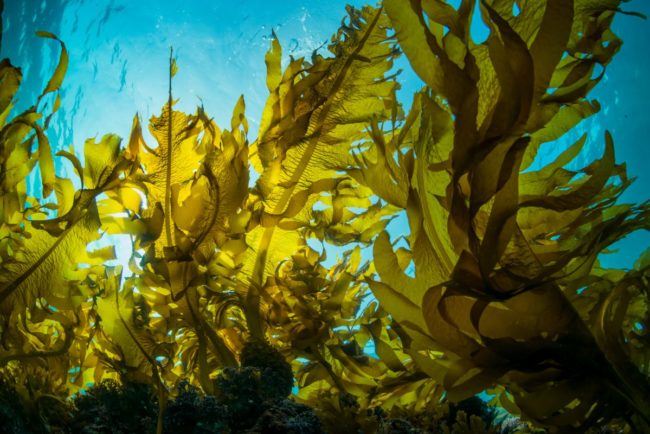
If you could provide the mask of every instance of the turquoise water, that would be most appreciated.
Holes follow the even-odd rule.
[[[109,132],[128,135],[133,116],[137,111],[145,121],[166,102],[169,47],[174,46],[180,68],[174,83],[174,93],[181,98],[178,109],[192,112],[201,101],[219,124],[229,123],[232,108],[240,95],[244,93],[252,131],[256,130],[266,96],[264,55],[269,46],[272,29],[277,33],[283,45],[285,58],[307,56],[315,49],[323,45],[337,28],[345,12],[345,1],[316,2],[284,1],[272,7],[265,1],[230,2],[222,1],[113,1],[55,0],[39,1],[7,0],[5,6],[3,40],[3,54],[24,67],[29,97],[37,94],[45,78],[54,65],[51,50],[59,47],[34,36],[34,30],[43,29],[56,33],[66,44],[70,53],[70,67],[62,93],[62,112],[57,120],[60,125],[70,125],[70,130],[63,128],[60,134],[64,142],[81,143],[88,137]],[[38,55],[42,56],[37,63],[31,64]]]
[[[2,56],[23,67],[24,77],[18,108],[27,107],[41,91],[57,60],[58,45],[33,35],[37,29],[56,33],[66,44],[70,53],[69,71],[61,92],[62,107],[53,120],[50,132],[55,149],[67,148],[72,144],[79,153],[85,139],[111,132],[127,138],[133,116],[137,111],[143,120],[158,112],[166,99],[168,54],[170,45],[174,47],[181,70],[174,81],[174,94],[181,98],[177,108],[191,112],[201,102],[220,125],[228,125],[232,108],[240,94],[244,94],[253,140],[266,96],[264,54],[268,48],[272,30],[276,32],[284,49],[284,58],[306,56],[323,45],[337,28],[345,12],[346,2],[360,7],[363,1],[303,1],[295,0],[272,2],[257,0],[243,2],[203,1],[49,0],[5,0]],[[650,118],[646,104],[650,99],[650,59],[646,52],[650,43],[650,24],[637,17],[618,15],[613,29],[625,40],[624,47],[607,70],[605,78],[591,95],[602,103],[602,112],[584,122],[562,142],[543,148],[537,163],[542,164],[558,153],[573,139],[586,132],[590,141],[578,164],[584,164],[601,154],[605,129],[612,131],[617,147],[617,161],[627,161],[629,174],[637,179],[621,200],[638,202],[649,199],[650,174],[646,167],[650,157]],[[600,256],[607,266],[629,267],[650,242],[650,234],[637,232],[615,245],[619,252]],[[422,83],[408,71],[400,76],[403,87],[400,96],[405,105],[409,106],[410,96]],[[650,3],[637,0],[625,5],[627,9],[650,15]],[[395,238],[408,230],[405,220],[397,218],[388,228]],[[485,38],[485,29],[478,24],[471,30],[477,41]]]

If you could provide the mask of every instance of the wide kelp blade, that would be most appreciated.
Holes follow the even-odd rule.
[[[23,213],[32,218],[24,223],[24,238],[21,243],[22,255],[27,256],[14,261],[6,261],[13,269],[4,276],[6,280],[0,292],[0,298],[3,302],[23,285],[28,280],[34,279],[33,274],[42,273],[37,282],[43,281],[44,273],[49,273],[58,268],[55,263],[60,260],[74,263],[74,256],[84,257],[76,254],[75,249],[85,251],[78,246],[86,245],[99,237],[100,218],[97,210],[96,197],[114,187],[125,170],[129,169],[130,163],[122,158],[119,152],[119,138],[107,134],[98,144],[93,140],[86,143],[86,152],[90,155],[82,172],[84,178],[91,188],[74,192],[72,184],[69,180],[59,178],[56,183],[57,196],[59,203],[54,207],[60,215],[54,218],[44,218],[44,213],[36,208],[26,208],[27,204],[23,204]],[[101,159],[101,174],[97,174],[97,158]],[[64,277],[65,271],[55,273],[58,279]],[[65,247],[63,251],[58,251],[61,245],[70,244],[74,247]],[[105,158],[99,157],[106,152]]]
[[[84,332],[90,321],[87,315],[89,296],[78,279],[82,268],[88,273],[101,271],[103,262],[114,259],[113,249],[88,250],[88,245],[99,238],[101,223],[96,201],[97,196],[118,185],[131,166],[118,152],[119,140],[109,135],[86,149],[87,154],[107,148],[113,149],[100,163],[83,166],[73,154],[63,151],[63,155],[72,162],[80,179],[81,189],[75,190],[73,180],[55,175],[54,161],[47,133],[49,123],[59,106],[58,94],[67,66],[67,52],[63,43],[50,33],[42,32],[38,35],[57,40],[62,48],[59,63],[45,89],[32,107],[11,117],[12,102],[20,83],[20,71],[4,59],[1,64],[2,86],[2,105],[0,142],[3,155],[1,171],[2,185],[0,189],[2,208],[0,219],[2,270],[0,280],[1,320],[3,325],[1,363],[3,369],[20,369],[26,376],[35,369],[48,369],[42,380],[52,382],[52,388],[61,381],[65,384],[68,371],[84,360],[82,348],[86,348]],[[39,197],[28,196],[27,179],[38,164],[42,185]],[[42,112],[39,103],[48,93],[55,93],[51,113]],[[60,390],[44,388],[40,393],[60,393]],[[89,189],[83,188],[85,178],[92,179]],[[46,200],[53,190],[56,194],[55,200]],[[101,170],[101,176],[93,176]]]
[[[385,2],[386,10],[396,30],[396,37],[415,71],[429,88],[414,100],[413,123],[405,127],[404,154],[413,153],[415,166],[402,159],[400,166],[413,187],[408,200],[399,199],[409,218],[411,233],[407,238],[415,267],[415,280],[401,271],[385,235],[375,241],[375,260],[382,284],[390,287],[375,294],[383,303],[400,296],[418,303],[417,294],[422,295],[422,311],[430,338],[449,355],[438,364],[446,370],[444,384],[452,399],[461,399],[497,383],[504,384],[525,416],[549,426],[588,426],[600,417],[610,417],[620,411],[622,403],[633,403],[632,413],[648,419],[647,380],[632,366],[617,335],[627,314],[627,301],[621,303],[611,333],[616,345],[602,346],[602,332],[583,316],[580,300],[567,290],[592,276],[599,252],[634,230],[648,228],[647,205],[615,205],[615,201],[629,184],[623,165],[615,164],[612,136],[606,134],[604,156],[581,170],[566,169],[585,143],[582,139],[546,167],[522,173],[532,162],[541,144],[556,140],[600,107],[585,97],[602,76],[593,74],[595,65],[606,66],[621,44],[608,28],[617,8],[608,2],[546,1],[541,7],[518,2],[519,14],[513,14],[513,0],[481,1],[479,14],[492,33],[484,43],[476,44],[467,33],[473,17],[466,1],[457,10],[434,2]],[[371,186],[386,182],[370,172],[396,172],[386,161],[377,168],[366,164],[364,182]],[[398,321],[412,316],[398,303],[384,303]],[[434,272],[420,258],[428,257],[420,241],[425,240],[436,256]],[[602,398],[614,387],[618,399],[610,402]],[[396,195],[380,185],[377,191],[388,199]],[[576,347],[571,358],[562,353],[570,346]],[[418,331],[404,327],[417,343]],[[595,377],[603,379],[597,386],[590,385]],[[588,59],[576,53],[594,53]],[[543,395],[538,384],[548,388]]]

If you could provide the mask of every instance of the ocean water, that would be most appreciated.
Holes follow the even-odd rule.
[[[5,0],[2,54],[23,69],[23,83],[18,98],[17,109],[29,107],[42,90],[58,60],[59,44],[35,36],[36,30],[47,30],[57,35],[66,44],[70,58],[68,73],[61,89],[61,107],[52,120],[49,132],[54,151],[73,146],[80,157],[85,139],[112,133],[128,139],[133,117],[137,112],[145,126],[152,115],[158,114],[167,100],[169,49],[173,47],[179,70],[173,81],[174,97],[180,99],[174,108],[191,114],[201,104],[220,126],[229,125],[233,107],[242,94],[245,99],[251,141],[255,138],[267,95],[264,56],[271,43],[272,32],[276,33],[282,44],[285,65],[290,57],[309,57],[313,51],[326,44],[344,19],[347,1],[311,2],[292,0],[273,3],[261,0],[238,2],[216,1],[198,1],[56,0]],[[126,236],[101,239],[90,247],[118,244],[118,261],[127,272],[131,246]],[[73,170],[62,161],[57,161],[59,172]],[[33,176],[32,191],[40,190],[38,176]],[[148,143],[155,143],[146,128],[142,129]],[[351,5],[363,6],[358,0]]]
[[[127,138],[134,113],[138,113],[144,121],[158,112],[166,100],[169,48],[173,46],[181,69],[174,81],[174,94],[180,98],[177,108],[191,113],[200,103],[219,125],[228,125],[232,108],[240,94],[244,95],[253,140],[266,97],[264,54],[269,47],[272,30],[276,33],[283,47],[283,58],[307,56],[327,42],[345,14],[345,5],[362,6],[364,1],[316,1],[292,0],[271,2],[260,0],[241,2],[197,0],[184,2],[143,0],[5,0],[3,18],[2,55],[23,68],[24,82],[20,92],[18,108],[29,106],[42,89],[57,60],[59,46],[51,41],[36,37],[34,31],[46,30],[56,34],[65,42],[70,54],[70,64],[66,80],[61,90],[62,103],[49,131],[56,149],[69,148],[72,144],[78,153],[87,137],[99,137],[110,132]],[[650,57],[646,54],[650,43],[650,23],[634,16],[618,15],[613,28],[626,43],[608,68],[605,77],[592,94],[603,105],[600,113],[584,122],[563,140],[543,148],[536,163],[543,164],[583,133],[589,133],[589,142],[576,165],[584,165],[601,154],[605,129],[611,131],[615,139],[618,161],[626,161],[630,176],[637,179],[620,200],[638,202],[649,199],[650,175],[647,166],[650,159],[650,116],[646,105],[650,99]],[[636,233],[612,247],[619,251],[600,256],[604,266],[629,267],[650,242],[650,234]],[[413,92],[421,86],[420,80],[406,67],[401,75],[401,100],[408,107]],[[636,0],[624,5],[626,9],[650,14],[650,2]],[[395,238],[407,230],[405,218],[398,218],[388,227]],[[471,30],[478,42],[486,36],[486,29],[478,23]]]

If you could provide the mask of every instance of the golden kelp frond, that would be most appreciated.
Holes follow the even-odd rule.
[[[156,335],[156,330],[152,327],[149,315],[149,309],[142,294],[135,293],[132,280],[127,280],[126,284],[120,287],[120,273],[110,273],[103,289],[102,296],[97,299],[96,310],[102,331],[113,345],[112,352],[118,354],[114,363],[120,368],[118,372],[125,370],[129,379],[139,381],[143,381],[149,377],[152,368],[156,371],[160,370],[159,363],[156,359],[160,357],[171,359],[172,355],[168,350],[173,344],[171,339],[167,339],[167,346],[165,340],[166,329]],[[111,345],[105,348],[110,349]]]
[[[434,380],[413,372],[413,361],[403,351],[399,332],[396,325],[384,310],[369,298],[371,294],[365,280],[374,273],[371,264],[361,262],[361,251],[359,247],[346,252],[342,261],[328,271],[319,263],[322,259],[318,253],[303,245],[291,258],[280,266],[275,276],[269,278],[262,292],[269,335],[274,343],[294,361],[299,389],[297,398],[304,402],[317,402],[324,393],[335,393],[354,396],[361,408],[381,407],[388,409],[394,406],[420,411],[429,403],[441,397],[431,392],[437,389]]]
[[[34,374],[44,381],[27,383],[38,394],[74,392],[107,378],[153,384],[159,400],[159,433],[167,397],[182,379],[212,395],[221,369],[237,365],[246,340],[270,341],[292,363],[300,387],[296,398],[337,416],[351,431],[378,429],[378,418],[363,415],[378,407],[399,415],[430,411],[444,397],[457,401],[488,389],[496,394],[493,401],[531,421],[566,432],[579,432],[613,417],[626,417],[639,432],[650,427],[649,263],[647,251],[630,271],[601,268],[598,255],[632,231],[650,228],[650,203],[624,205],[617,200],[630,184],[624,165],[616,163],[613,139],[607,132],[602,157],[579,169],[575,163],[587,141],[583,136],[547,164],[533,164],[541,146],[550,146],[600,107],[586,97],[621,44],[609,27],[620,3],[614,0],[482,0],[476,17],[474,0],[463,0],[457,9],[439,0],[409,1],[386,0],[381,8],[351,9],[324,55],[315,52],[310,59],[291,59],[283,70],[281,46],[275,37],[266,56],[268,97],[257,140],[249,147],[243,97],[235,105],[229,130],[219,128],[201,107],[191,115],[174,110],[171,79],[179,70],[171,53],[167,103],[148,125],[156,145],[145,143],[137,114],[126,146],[114,134],[86,141],[82,160],[69,150],[56,154],[70,162],[81,184],[56,175],[47,130],[52,115],[42,113],[41,102],[53,100],[53,112],[59,107],[56,94],[67,68],[66,50],[34,107],[11,118],[12,102],[21,82],[21,71],[3,59],[0,71],[0,369],[23,382]],[[390,73],[399,45],[424,84],[405,117],[396,98],[397,84]],[[130,274],[108,262],[115,260],[115,247],[87,248],[101,233],[131,236]],[[311,240],[350,248],[332,265],[309,245]],[[408,220],[409,234],[388,234],[387,223],[402,213]],[[490,31],[486,42],[472,41],[469,28],[480,18]],[[40,175],[40,192],[27,192],[27,178]],[[486,427],[465,417],[458,426],[477,431]],[[250,164],[260,175],[254,187],[248,188]],[[362,249],[372,245],[374,261],[363,262]]]
[[[134,248],[144,250],[133,254],[131,270],[136,274],[126,280],[125,286],[102,302],[108,312],[118,301],[126,309],[114,329],[101,329],[122,355],[114,361],[141,370],[142,363],[158,377],[159,388],[174,386],[181,376],[208,392],[213,391],[211,374],[219,367],[236,365],[236,355],[244,342],[245,322],[241,313],[236,320],[240,303],[234,289],[238,284],[243,255],[247,249],[245,234],[248,215],[244,210],[248,189],[248,150],[246,137],[248,126],[244,113],[244,102],[241,98],[234,109],[230,130],[221,130],[200,107],[193,116],[173,110],[170,73],[170,97],[160,116],[151,118],[150,128],[158,147],[149,147],[143,139],[139,119],[135,117],[126,154],[140,166],[119,190],[114,191],[103,203],[104,221],[110,233],[135,236]],[[142,317],[136,322],[131,312],[137,297]]]
[[[306,234],[314,237],[321,241],[340,246],[344,246],[353,243],[369,244],[387,225],[395,215],[399,208],[382,202],[375,197],[372,190],[349,179],[341,179],[332,191],[321,194],[315,204],[319,209],[314,206],[309,211],[309,224]],[[284,223],[280,226],[290,228]]]
[[[67,68],[67,52],[60,41],[62,50],[58,65],[45,89],[33,107],[11,118],[12,101],[20,83],[20,71],[4,59],[0,65],[2,84],[0,147],[3,156],[0,173],[2,178],[0,224],[2,259],[0,263],[1,339],[0,365],[10,370],[21,371],[20,378],[37,368],[48,372],[42,376],[43,384],[26,386],[33,393],[39,388],[41,394],[60,394],[65,388],[69,370],[76,367],[78,350],[87,346],[82,337],[88,324],[81,312],[86,309],[89,294],[82,291],[80,264],[102,270],[104,262],[113,258],[112,248],[87,252],[87,245],[99,237],[100,220],[95,198],[102,193],[116,187],[130,170],[132,164],[119,153],[119,139],[109,135],[96,144],[93,140],[87,144],[85,168],[72,153],[62,151],[56,154],[71,161],[83,187],[75,192],[72,180],[55,176],[54,161],[46,131],[52,116],[59,106],[59,96],[55,95],[51,114],[44,116],[39,106],[45,95],[58,92]],[[41,198],[27,196],[27,180],[37,166],[41,177]],[[45,201],[53,190],[56,194],[56,202]],[[52,34],[41,32],[37,35],[57,40]]]
[[[264,284],[266,277],[273,274],[276,264],[293,253],[293,248],[298,240],[296,229],[308,225],[309,211],[321,192],[333,190],[342,176],[336,170],[349,164],[354,143],[365,135],[365,129],[372,119],[388,120],[395,109],[394,93],[395,83],[385,77],[396,53],[387,33],[387,18],[381,9],[366,7],[362,10],[348,9],[348,22],[333,38],[328,48],[332,56],[326,57],[314,52],[310,62],[303,59],[292,60],[282,74],[280,64],[282,50],[276,40],[266,58],[268,72],[267,83],[270,93],[262,118],[259,135],[251,150],[254,167],[262,173],[255,188],[261,202],[255,207],[260,209],[259,225],[246,236],[253,253],[247,258],[244,268],[252,277],[247,297],[247,310],[252,316],[259,303],[258,291]],[[259,337],[262,327],[257,317],[251,316],[248,321],[252,332]]]
[[[247,195],[248,173],[247,143],[246,138],[248,127],[244,114],[244,102],[242,97],[238,102],[233,113],[231,129],[222,131],[200,107],[193,116],[173,110],[173,101],[170,93],[169,101],[159,116],[152,117],[149,128],[157,143],[156,147],[149,147],[143,140],[139,117],[135,117],[127,151],[127,155],[141,165],[141,171],[134,178],[138,183],[130,187],[143,190],[146,194],[149,215],[154,215],[156,206],[161,208],[163,217],[163,236],[155,242],[157,254],[161,255],[164,248],[173,248],[185,255],[197,248],[206,247],[204,254],[208,254],[211,248],[224,242],[228,224],[227,219],[243,207]],[[125,196],[116,195],[113,199],[131,212],[144,215],[141,203],[132,194],[125,192]],[[145,228],[134,226],[134,235]],[[121,221],[120,227],[127,229],[129,225]]]
[[[647,380],[629,360],[631,349],[617,337],[624,324],[633,293],[646,293],[644,280],[620,280],[609,289],[612,307],[600,306],[600,320],[593,322],[581,308],[584,303],[569,290],[587,279],[587,292],[598,253],[630,232],[650,227],[647,205],[616,205],[620,193],[629,185],[624,166],[615,164],[612,138],[606,134],[604,156],[578,172],[566,169],[585,143],[583,138],[542,169],[522,173],[533,161],[541,144],[556,140],[600,107],[584,97],[599,80],[620,42],[608,27],[619,3],[586,1],[518,2],[519,14],[513,14],[513,1],[484,1],[480,3],[481,18],[491,31],[487,41],[477,45],[469,36],[474,2],[462,2],[458,10],[434,1],[407,3],[388,0],[384,4],[406,56],[428,88],[417,96],[402,131],[377,148],[397,159],[376,156],[351,174],[391,202],[406,208],[411,228],[408,253],[394,252],[386,233],[375,241],[375,263],[382,282],[370,282],[376,296],[412,337],[411,354],[425,345],[444,351],[446,357],[431,361],[420,359],[420,368],[442,380],[449,397],[460,400],[497,383],[504,384],[525,416],[548,426],[588,426],[602,417],[610,417],[630,405],[640,427],[650,420]],[[415,266],[415,278],[406,275],[399,254],[410,256]],[[410,181],[410,190],[395,186],[405,179]],[[503,404],[514,408],[504,393]],[[380,178],[381,173],[391,173],[390,180]]]
[[[20,70],[14,67],[5,58],[0,65],[0,74],[2,78],[2,119],[0,135],[0,148],[3,154],[1,171],[2,185],[0,192],[2,205],[0,228],[2,235],[2,254],[0,292],[4,322],[9,321],[11,315],[26,315],[30,309],[46,309],[50,306],[63,310],[69,310],[74,308],[66,289],[66,275],[75,265],[73,252],[84,251],[86,244],[97,237],[98,219],[96,208],[92,203],[92,196],[79,191],[76,196],[70,180],[55,177],[53,158],[46,132],[51,114],[44,118],[35,106],[11,118],[12,101],[19,87],[21,75]],[[40,203],[26,194],[26,180],[37,163],[41,173],[43,198],[49,196],[51,191],[56,191],[58,203]],[[67,63],[64,45],[58,67],[38,102],[46,93],[58,91]],[[56,218],[48,218],[51,210],[58,210]],[[36,141],[38,147],[36,152],[31,148]],[[8,336],[10,327],[6,327],[4,337]],[[49,34],[41,34],[47,37],[55,38]],[[58,108],[58,98],[53,111]]]

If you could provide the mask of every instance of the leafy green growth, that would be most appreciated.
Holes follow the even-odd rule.
[[[580,169],[568,169],[586,143],[584,136],[545,167],[530,169],[542,144],[552,144],[600,108],[588,96],[622,43],[609,28],[622,3],[617,0],[482,0],[476,17],[474,0],[462,0],[458,9],[441,0],[414,2],[386,0],[378,8],[348,9],[348,16],[324,52],[291,61],[282,69],[282,46],[275,37],[266,56],[268,97],[256,139],[251,144],[243,97],[235,105],[229,129],[219,128],[200,106],[193,115],[175,111],[171,82],[179,67],[170,53],[168,101],[148,125],[155,144],[144,141],[141,119],[136,114],[127,144],[113,134],[86,141],[82,159],[72,149],[55,154],[75,171],[76,180],[58,176],[47,133],[68,61],[65,45],[49,32],[38,33],[62,46],[59,64],[33,107],[17,115],[11,111],[22,73],[6,59],[0,62],[0,365],[4,377],[12,378],[23,403],[59,402],[96,384],[76,399],[78,423],[101,432],[132,401],[142,411],[137,430],[174,430],[183,425],[192,432],[227,429],[269,432],[320,432],[320,422],[304,404],[316,408],[326,432],[442,430],[453,433],[504,430],[483,407],[475,412],[463,407],[477,393],[488,389],[497,404],[540,427],[578,433],[619,419],[640,432],[650,430],[650,365],[647,345],[650,253],[644,254],[632,270],[603,269],[597,255],[629,233],[650,227],[650,203],[622,204],[617,200],[630,183],[623,164],[616,164],[612,135],[606,133],[603,157]],[[396,97],[397,83],[392,67],[401,50],[424,83],[406,114]],[[128,272],[106,263],[115,257],[113,246],[88,252],[87,246],[102,234],[130,235],[133,250]],[[347,248],[332,266],[325,266],[326,253],[312,249],[314,240]],[[400,213],[407,216],[410,231],[398,243],[385,228]],[[479,18],[491,30],[486,42],[476,43],[468,31]],[[40,195],[27,189],[30,176],[40,179]],[[373,261],[362,260],[364,247],[373,247]],[[299,389],[294,402],[286,399],[295,381]],[[248,187],[251,169],[260,175],[253,187]]]

